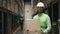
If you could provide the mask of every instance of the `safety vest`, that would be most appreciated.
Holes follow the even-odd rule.
[[[48,15],[43,13],[42,13],[40,17],[37,15],[34,16],[33,19],[39,19],[40,21],[41,30],[44,31],[47,27],[47,23],[46,22]]]
[[[23,23],[24,19],[23,17],[20,17],[19,21],[20,19],[20,23]]]

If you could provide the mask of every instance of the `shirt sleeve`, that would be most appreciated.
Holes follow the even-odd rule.
[[[47,18],[47,29],[42,32],[45,33],[46,33],[50,31],[51,29],[51,23],[49,15]]]

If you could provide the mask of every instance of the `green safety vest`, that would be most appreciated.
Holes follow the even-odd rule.
[[[22,24],[24,20],[24,18],[23,17],[19,17],[21,18],[19,19]]]
[[[40,24],[42,32],[43,31],[47,28],[47,24],[46,22],[48,15],[43,13],[42,13],[40,17],[37,15],[34,16],[33,19],[40,19]]]

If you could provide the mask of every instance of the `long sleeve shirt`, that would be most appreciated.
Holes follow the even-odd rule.
[[[47,17],[46,24],[47,22],[47,26],[46,30],[43,31],[43,33],[47,33],[48,32],[51,30],[51,22],[49,17]]]

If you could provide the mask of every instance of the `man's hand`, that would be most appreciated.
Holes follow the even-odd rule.
[[[43,34],[44,34],[42,31],[40,32]]]

